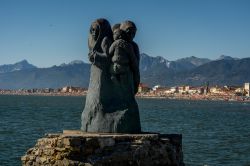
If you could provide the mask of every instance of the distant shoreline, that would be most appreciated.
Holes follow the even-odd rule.
[[[232,102],[246,102],[246,103],[250,102],[249,98],[248,100],[236,100],[232,99],[226,100],[222,98],[205,98],[201,99],[193,98],[177,97],[169,97],[153,96],[136,96],[136,98],[152,99],[162,99],[177,100],[183,100],[198,101],[217,101]]]
[[[219,101],[232,102],[250,102],[250,98],[246,99],[245,97],[239,96],[231,96],[215,95],[165,95],[161,96],[153,95],[152,96],[146,95],[138,95],[135,97],[142,98],[152,98],[161,99],[178,100],[184,100],[201,101]]]
[[[182,100],[201,101],[214,101],[237,102],[250,102],[250,99],[243,100],[245,99],[242,97],[238,97],[237,99],[233,98],[226,98],[223,96],[217,96],[215,97],[207,95],[208,96],[202,95],[188,95],[190,96],[182,95],[163,96],[151,95],[142,95],[138,94],[137,96],[136,94],[136,98],[155,99],[161,99],[178,100]],[[85,96],[88,94],[85,92],[83,93],[0,93],[1,97],[2,95],[19,96],[63,96],[76,96],[82,97],[80,96]]]
[[[86,96],[86,94],[84,93],[0,93],[0,95],[8,95],[12,96],[10,95],[17,96]]]

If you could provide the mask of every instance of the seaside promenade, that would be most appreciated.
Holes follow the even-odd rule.
[[[183,93],[163,93],[160,91],[157,92],[153,91],[149,91],[147,92],[138,92],[136,95],[137,98],[157,98],[166,99],[187,100],[199,100],[220,101],[233,101],[246,102],[250,102],[250,97],[234,94],[236,93],[216,93],[210,92],[206,94],[195,93],[191,94]],[[33,96],[31,95],[38,96],[86,96],[87,94],[87,89],[82,88],[77,90],[76,91],[76,87],[74,91],[70,89],[66,90],[62,88],[60,89],[52,89],[26,90],[25,89],[19,90],[0,90],[0,95],[28,95]]]

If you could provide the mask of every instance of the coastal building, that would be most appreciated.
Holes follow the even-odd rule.
[[[62,88],[61,91],[63,93],[81,93],[87,91],[85,88],[77,87],[70,86],[66,86]]]
[[[62,88],[61,91],[62,93],[66,93],[69,92],[69,88],[71,87],[68,86],[66,86]]]
[[[38,89],[34,88],[30,90],[33,92],[31,93],[36,93],[38,91],[36,90]]]
[[[160,88],[161,88],[161,85],[156,85],[151,89],[154,91],[155,91]]]
[[[69,93],[80,93],[86,91],[86,89],[84,88],[78,87],[74,87],[70,86],[69,91]]]
[[[174,86],[176,87],[171,87],[170,90],[172,93],[178,93],[179,91],[178,87]]]
[[[221,94],[222,93],[222,89],[220,87],[216,86],[215,87],[211,87],[210,89],[210,93],[215,94]]]
[[[44,93],[49,93],[53,91],[53,89],[49,88],[45,88],[44,91]]]
[[[248,96],[249,98],[250,94],[250,83],[245,83],[244,86],[244,90],[246,94],[246,96]]]
[[[70,86],[68,92],[70,93],[74,93],[78,92],[79,87],[74,87]]]
[[[179,86],[178,88],[178,92],[182,94],[187,94],[190,88],[190,86]]]
[[[190,88],[190,86],[185,86],[185,91],[187,91],[188,92]]]
[[[152,88],[152,92],[150,93],[157,95],[157,96],[161,96],[167,94],[164,92],[170,88],[159,86],[161,85],[157,85]]]
[[[205,94],[205,89],[202,85],[202,87],[197,87],[197,93],[203,95],[201,94]]]
[[[53,90],[54,93],[59,93],[60,91],[60,89],[58,88],[56,88],[54,89]]]
[[[239,90],[238,88],[241,88],[236,86],[231,86],[225,85],[222,89],[222,90],[224,93],[225,94],[234,96],[235,95],[239,96],[239,94],[236,94],[236,90],[238,89]]]
[[[189,87],[188,94],[189,94],[193,95],[191,94],[197,94],[199,90],[197,88],[193,87]]]
[[[234,93],[235,92],[234,94],[237,96],[242,96],[244,93],[244,88],[240,87],[240,88],[235,89]]]
[[[167,89],[166,89],[164,93],[167,94],[171,94],[178,93],[178,87],[172,87]]]
[[[142,83],[140,83],[138,87],[138,93],[146,93],[150,91],[150,89],[146,84]]]
[[[165,91],[166,91],[170,88],[165,87],[162,87],[158,88],[155,92],[154,90],[154,94],[158,95],[162,95],[160,96],[165,95]]]

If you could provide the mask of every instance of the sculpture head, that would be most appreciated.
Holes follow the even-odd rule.
[[[125,32],[127,37],[129,41],[133,41],[134,38],[137,30],[136,25],[135,26],[134,22],[128,20],[123,22],[122,22],[120,26],[120,29],[124,31]]]
[[[94,50],[99,48],[104,37],[107,37],[112,40],[113,39],[112,34],[112,32],[110,24],[106,19],[102,18],[98,19],[93,22],[92,23],[90,27],[89,40],[89,46],[90,50],[94,49]]]
[[[98,19],[93,22],[92,23],[90,29],[90,33],[94,39],[100,38],[104,38],[105,36],[110,37],[112,37],[112,32],[110,24],[106,19],[102,18]]]
[[[98,24],[94,22],[91,26],[90,29],[90,35],[92,35],[92,38],[95,40],[97,40],[99,35],[100,29]]]
[[[119,39],[120,31],[120,24],[119,23],[115,24],[112,28],[113,36],[114,40],[115,40]]]
[[[120,25],[122,24],[118,23],[114,25],[113,24],[112,31],[113,32],[118,29],[120,29]]]
[[[113,36],[114,40],[122,39],[127,40],[127,37],[124,31],[120,29],[115,29],[117,30],[113,31]]]

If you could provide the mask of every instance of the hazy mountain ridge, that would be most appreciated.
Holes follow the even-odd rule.
[[[144,53],[141,54],[140,69],[142,71],[146,71],[148,68],[149,66],[149,69],[153,66],[161,65],[163,67],[173,71],[176,72],[184,71],[193,69],[194,68],[209,62],[211,61],[210,59],[202,58],[198,58],[193,56],[185,58],[178,59],[175,61],[169,61],[164,58],[160,56],[154,57],[152,57]]]
[[[250,58],[245,58],[241,59],[223,55],[216,60],[212,60],[204,58],[190,57],[179,59],[175,61],[167,61],[168,65],[164,65],[156,58],[145,55],[141,58],[140,68],[141,74],[141,81],[153,86],[157,84],[168,86],[183,85],[192,85],[196,86],[205,85],[206,82],[208,82],[212,85],[237,85],[241,86],[246,82],[250,82]],[[145,66],[147,59],[150,59],[151,65]]]
[[[48,68],[37,68],[26,70],[15,71],[7,73],[1,73],[0,76],[0,88],[3,89],[17,89],[24,88],[28,89],[33,88],[57,88],[69,85],[83,87],[88,87],[90,65],[86,63],[79,63],[81,64],[76,64],[70,65],[70,64],[63,66],[55,66]]]
[[[0,65],[0,73],[4,73],[16,71],[30,69],[38,68],[37,67],[29,63],[28,62],[27,60],[23,60],[14,64],[10,64]]]
[[[245,82],[250,82],[250,58],[239,59],[235,58],[227,57],[220,58],[216,60],[211,60],[204,58],[190,57],[184,58],[174,61],[169,61],[162,57],[152,57],[146,54],[141,54],[140,66],[141,78],[141,82],[145,83],[151,86],[158,84],[166,86],[183,85],[203,85],[208,82],[212,85],[241,85]],[[16,70],[16,68],[12,68],[12,70],[1,70],[0,77],[0,89],[17,89],[24,88],[28,89],[33,88],[57,88],[69,85],[73,86],[88,87],[90,71],[90,64],[77,60],[78,61],[73,61],[67,64],[62,64],[58,66],[54,66],[47,68],[38,68],[26,62],[21,61],[21,64],[28,64],[27,66],[23,65]],[[12,65],[13,66],[18,66],[19,62]],[[0,67],[6,67],[6,65],[1,65]]]
[[[190,82],[195,85],[198,85],[206,82],[210,82],[210,84],[215,85],[242,85],[246,82],[250,82],[250,58],[245,58],[241,59],[224,59],[220,60],[212,61],[206,64],[202,65],[187,73],[186,74],[185,81]],[[194,79],[195,77],[197,81],[190,81]]]
[[[215,60],[239,60],[239,58],[235,58],[230,56],[222,55],[217,59]]]
[[[204,58],[198,58],[194,56],[192,56],[190,57],[184,58],[176,60],[176,63],[180,65],[178,66],[180,66],[182,70],[189,70],[202,65],[211,61],[210,59]]]

